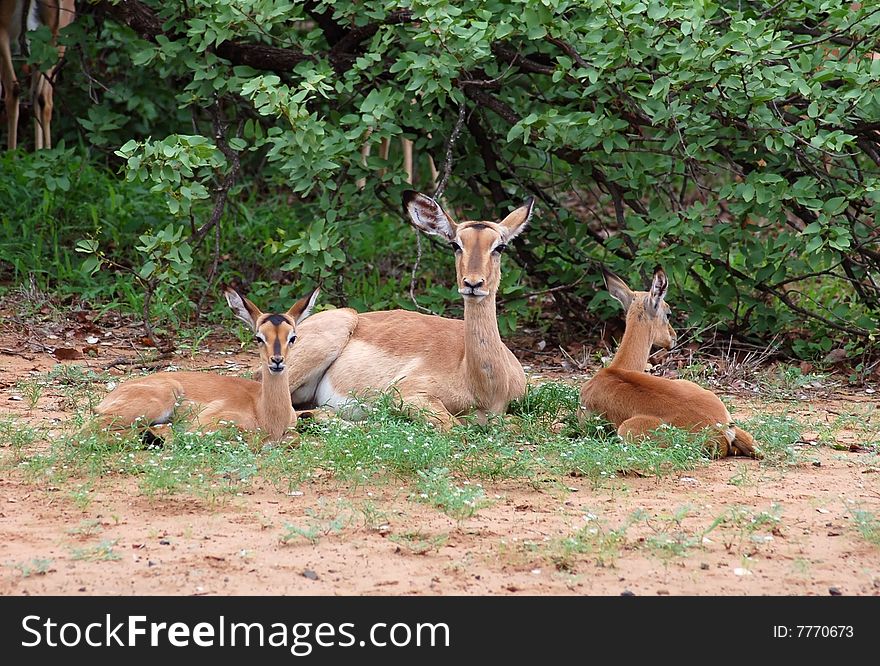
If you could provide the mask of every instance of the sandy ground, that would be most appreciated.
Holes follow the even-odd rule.
[[[260,479],[239,495],[214,501],[183,496],[151,498],[141,494],[133,478],[104,478],[93,488],[89,505],[81,510],[64,489],[32,485],[17,471],[0,471],[0,595],[152,594],[485,595],[620,595],[781,595],[880,595],[880,549],[859,537],[851,513],[858,508],[880,515],[880,471],[877,454],[858,446],[861,436],[856,430],[837,433],[842,450],[816,445],[805,432],[802,465],[781,469],[742,459],[720,460],[687,473],[658,478],[625,477],[597,485],[584,478],[547,479],[530,485],[518,480],[483,485],[490,505],[461,523],[430,507],[407,500],[411,490],[392,479],[372,487],[349,487],[330,479],[309,482],[290,495]],[[0,334],[0,412],[43,423],[66,418],[58,396],[48,390],[31,410],[16,386],[20,380],[48,371],[59,362],[49,351],[63,340],[46,340],[46,348],[23,345],[9,328]],[[830,422],[840,414],[861,411],[876,403],[872,396],[860,392],[792,403],[759,403],[734,395],[740,414],[761,409],[798,415],[806,424]],[[342,528],[320,536],[314,544],[302,539],[282,543],[286,523],[307,524],[316,514],[327,522],[342,518]],[[72,338],[63,343],[79,350],[91,345],[94,356],[68,361],[101,369],[119,353],[119,344],[91,344]],[[173,362],[184,367],[206,367],[218,359],[187,353]],[[113,559],[80,559],[82,551],[112,542]],[[584,528],[584,553],[566,552],[564,539]],[[705,532],[717,517],[737,511],[740,518]],[[248,352],[231,357],[247,366],[255,356]],[[759,525],[762,512],[777,518]],[[640,521],[629,520],[635,511],[642,511]]]

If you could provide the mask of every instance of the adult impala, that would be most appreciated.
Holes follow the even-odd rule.
[[[26,32],[45,26],[49,28],[57,53],[57,59],[45,73],[36,68],[31,75],[31,98],[36,125],[35,130],[35,149],[51,148],[51,121],[54,104],[54,90],[55,78],[65,50],[65,46],[57,44],[58,32],[73,21],[75,14],[75,0],[0,0],[0,80],[3,90],[7,117],[9,150],[17,147],[17,131],[21,85],[16,76],[13,63],[13,53],[19,51]]]
[[[531,200],[499,221],[464,221],[457,224],[431,197],[407,190],[402,199],[409,221],[419,230],[446,240],[455,256],[458,289],[464,301],[464,321],[400,310],[360,313],[348,308],[317,313],[302,325],[302,345],[292,364],[290,373],[292,402],[297,406],[326,406],[336,410],[352,404],[352,396],[378,391],[395,390],[410,410],[423,412],[429,421],[444,429],[451,427],[459,414],[475,411],[479,419],[505,411],[510,401],[524,395],[526,383],[523,367],[501,340],[496,319],[496,295],[500,280],[502,251],[527,227],[534,206]]]
[[[225,296],[234,313],[252,329],[260,350],[262,373],[262,382],[204,372],[162,372],[126,381],[105,397],[95,409],[103,426],[115,428],[128,428],[139,423],[146,427],[174,422],[178,419],[188,419],[190,427],[212,427],[224,422],[232,423],[244,430],[259,430],[269,440],[279,440],[298,419],[290,401],[288,370],[293,355],[293,346],[297,336],[297,325],[309,315],[318,294],[317,290],[294,304],[285,314],[265,314],[250,301],[231,289],[226,289]]]
[[[727,409],[719,398],[709,391],[688,380],[672,380],[645,374],[644,370],[653,345],[669,349],[675,345],[676,335],[668,321],[669,306],[665,302],[669,279],[660,267],[655,270],[650,291],[632,291],[617,275],[603,269],[605,282],[610,294],[623,305],[626,315],[626,326],[622,341],[610,365],[600,371],[581,388],[581,405],[584,411],[600,414],[617,425],[620,436],[643,437],[665,423],[694,431],[706,429],[713,431],[711,441],[717,456],[746,455],[757,458],[753,436],[734,425]]]

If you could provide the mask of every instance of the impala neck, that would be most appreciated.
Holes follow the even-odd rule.
[[[274,440],[280,439],[292,421],[295,415],[291,402],[289,383],[289,370],[277,374],[269,372],[264,363],[262,370],[262,377],[258,407],[258,415],[259,427]]]
[[[495,294],[491,293],[478,302],[466,297],[464,303],[464,316],[465,328],[464,361],[468,377],[477,385],[482,385],[493,380],[501,374],[500,362],[504,359],[502,350],[506,349],[501,339],[497,323]]]
[[[609,367],[620,370],[626,370],[640,372],[644,372],[646,367],[652,346],[653,334],[650,328],[642,323],[635,317],[627,317],[625,331],[618,349]]]

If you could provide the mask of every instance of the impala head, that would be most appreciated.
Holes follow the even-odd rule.
[[[610,294],[623,305],[626,315],[626,327],[648,327],[651,332],[653,346],[671,349],[676,343],[676,333],[667,320],[671,309],[664,300],[668,289],[668,277],[660,266],[655,269],[650,291],[632,291],[621,278],[603,267],[604,280]]]
[[[259,344],[261,361],[271,374],[283,373],[289,361],[296,338],[296,325],[309,315],[320,291],[316,288],[307,296],[299,300],[284,314],[265,314],[250,301],[232,288],[227,288],[224,293],[227,301],[236,316],[247,324],[254,331],[255,339]]]
[[[448,241],[455,254],[457,279],[459,293],[466,299],[481,300],[487,296],[495,296],[500,280],[500,256],[510,242],[526,228],[532,213],[534,200],[530,200],[497,222],[487,221],[465,221],[457,224],[434,199],[423,194],[409,190],[403,194],[403,203],[411,223],[425,233],[438,236]]]

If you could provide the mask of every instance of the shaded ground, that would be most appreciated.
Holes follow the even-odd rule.
[[[6,466],[0,479],[0,594],[621,594],[826,594],[880,595],[880,548],[860,533],[857,522],[880,514],[880,461],[877,454],[878,428],[873,393],[842,391],[827,383],[803,389],[807,399],[770,402],[738,393],[729,397],[740,415],[770,411],[795,416],[803,425],[798,465],[774,466],[749,460],[727,459],[663,477],[591,479],[573,477],[482,482],[488,504],[471,517],[457,522],[436,509],[411,500],[412,487],[390,478],[371,486],[352,486],[322,475],[290,492],[259,478],[238,494],[214,497],[146,496],[131,477],[111,477],[90,481],[86,492],[73,480],[61,488],[29,478],[17,468]],[[12,324],[0,331],[0,413],[53,430],[70,417],[64,391],[47,386],[38,394],[28,394],[27,380],[43,376],[60,362],[51,350],[64,346],[85,357],[63,362],[101,369],[120,355],[133,358],[143,351],[132,330],[72,326],[72,336],[57,328],[37,347]],[[227,339],[211,337],[171,358],[176,367],[249,369],[257,358],[254,351],[241,352]],[[557,360],[534,370],[575,383],[585,375],[566,371]],[[310,539],[292,534],[288,525],[312,526]],[[837,424],[829,442],[827,430]]]

